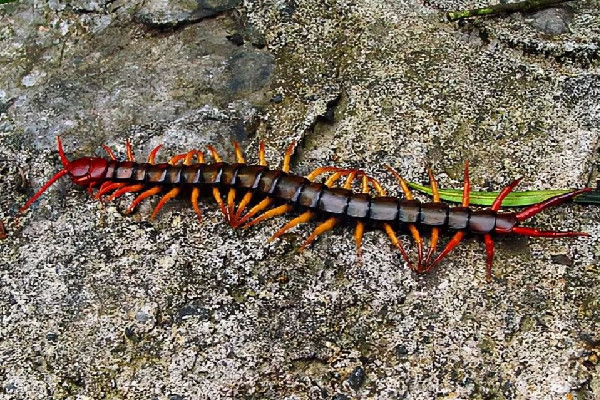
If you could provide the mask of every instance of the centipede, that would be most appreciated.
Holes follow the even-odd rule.
[[[568,231],[547,231],[521,224],[546,209],[559,205],[592,188],[583,188],[559,195],[517,211],[501,210],[503,200],[522,180],[518,178],[502,189],[489,208],[473,207],[469,205],[470,182],[469,177],[469,163],[465,163],[461,205],[453,206],[441,201],[437,181],[429,168],[429,179],[433,195],[431,201],[421,201],[413,196],[404,178],[391,166],[385,166],[399,184],[403,196],[389,196],[378,180],[358,169],[327,166],[317,168],[304,177],[290,172],[291,158],[296,147],[293,141],[285,151],[281,169],[270,169],[266,161],[264,141],[259,143],[258,164],[247,163],[238,143],[234,141],[235,163],[223,162],[214,145],[206,148],[212,159],[208,162],[202,150],[193,150],[172,156],[167,163],[156,163],[157,154],[163,145],[157,146],[150,152],[146,162],[136,162],[129,139],[125,145],[126,160],[118,160],[111,148],[103,145],[108,157],[83,157],[68,161],[60,137],[57,137],[58,151],[63,168],[47,181],[18,211],[22,214],[59,179],[68,174],[74,184],[85,188],[96,199],[109,202],[131,192],[137,195],[124,213],[131,213],[143,200],[156,195],[162,195],[149,218],[154,219],[163,207],[172,199],[181,195],[189,196],[192,207],[199,221],[203,219],[200,198],[214,199],[226,222],[233,228],[249,228],[275,216],[293,215],[292,219],[272,235],[269,241],[276,240],[298,225],[314,220],[320,222],[299,247],[300,252],[308,247],[321,235],[339,225],[354,226],[354,240],[359,258],[365,229],[381,230],[387,235],[393,247],[397,248],[408,268],[420,274],[430,271],[437,265],[467,236],[484,238],[486,257],[486,279],[491,281],[494,252],[494,237],[502,235],[514,235],[551,238],[588,236],[586,232]],[[412,261],[398,235],[407,235],[413,238],[417,251],[416,263]],[[450,237],[443,248],[438,252],[439,237],[446,234]],[[427,233],[430,238],[427,247],[424,238]]]

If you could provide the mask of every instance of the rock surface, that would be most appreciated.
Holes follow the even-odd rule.
[[[101,205],[66,179],[52,187],[23,218],[14,218],[19,207],[61,167],[54,138],[61,134],[69,158],[101,154],[104,142],[123,157],[125,138],[131,138],[137,157],[144,157],[157,144],[164,143],[163,157],[212,144],[228,159],[233,159],[232,140],[239,140],[253,163],[260,138],[267,142],[267,158],[275,166],[292,138],[299,142],[292,169],[302,175],[322,165],[358,167],[379,178],[392,195],[399,192],[383,165],[392,164],[410,181],[425,182],[424,164],[431,164],[442,186],[460,187],[463,161],[469,159],[474,188],[494,191],[525,174],[524,189],[584,187],[598,159],[600,108],[599,48],[600,12],[593,0],[570,3],[570,8],[457,23],[443,22],[444,11],[481,6],[485,3],[451,0],[417,1],[199,1],[195,2],[54,0],[47,2],[24,1],[0,6],[0,213],[9,237],[0,241],[0,397],[15,399],[109,398],[196,399],[239,398],[308,399],[390,398],[591,399],[600,397],[600,208],[568,205],[541,214],[531,224],[549,229],[571,229],[589,232],[590,238],[569,240],[505,238],[498,241],[492,283],[486,283],[482,243],[467,240],[433,272],[421,277],[411,273],[380,231],[366,233],[361,261],[357,260],[349,226],[323,235],[308,251],[298,254],[296,249],[311,228],[299,228],[279,242],[267,243],[269,236],[289,218],[276,218],[249,230],[231,230],[209,199],[203,204],[205,219],[199,224],[187,199],[172,201],[154,222],[148,219],[154,201],[145,202],[134,215],[123,214],[132,197]]]

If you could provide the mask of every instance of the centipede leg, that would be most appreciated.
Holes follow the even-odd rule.
[[[135,160],[132,149],[129,139],[126,139],[126,156],[128,161],[135,162]]]
[[[361,254],[361,249],[362,239],[364,232],[365,225],[362,221],[357,221],[354,236],[357,252],[357,257],[360,258],[362,253]],[[361,184],[361,190],[363,194],[369,193],[368,180],[367,176],[363,174]]]
[[[110,159],[114,161],[116,161],[116,157],[113,152],[111,148],[106,145],[105,144],[101,146],[103,147],[103,148],[109,156]]]
[[[486,250],[486,281],[490,283],[492,276],[492,270],[494,254],[494,242],[492,237],[489,233],[484,235],[484,239]],[[491,210],[497,211],[501,206],[502,202],[511,191],[520,183],[523,178],[521,177],[512,182],[502,190],[494,200],[491,206]]]
[[[328,219],[322,223],[318,225],[310,235],[300,247],[297,251],[301,252],[309,246],[316,238],[318,236],[329,230],[333,229],[337,224],[339,222],[339,218],[332,217]]]
[[[212,192],[214,198],[219,207],[220,210],[224,216],[226,221],[229,222],[230,220],[226,207],[222,200],[222,195],[218,187],[213,187]]]
[[[243,218],[241,218],[238,222],[238,226],[243,224],[245,223],[251,218],[259,212],[267,208],[272,203],[272,199],[268,198],[265,198],[260,202],[253,207],[245,214]]]
[[[285,153],[284,154],[284,160],[282,168],[283,172],[288,173],[289,173],[291,161],[291,156],[293,155],[296,144],[296,140],[292,140],[290,144],[286,149]]]
[[[128,214],[132,212],[135,207],[145,199],[161,192],[161,188],[157,186],[143,192],[140,194],[135,198],[127,209],[125,213]]]
[[[238,208],[234,216],[234,222],[232,226],[236,227],[240,225],[240,218],[246,207],[250,202],[253,196],[253,192],[252,191],[248,191],[244,196],[240,202],[238,206]]]
[[[199,222],[202,222],[202,211],[199,206],[198,201],[200,190],[199,188],[195,187],[192,191],[191,198],[191,202],[194,210],[197,216]]]
[[[160,144],[159,144],[151,151],[148,157],[148,163],[151,164],[155,164],[156,162],[156,156],[158,152],[162,147],[164,145]]]
[[[458,231],[450,240],[442,251],[438,255],[433,262],[427,264],[424,271],[430,271],[449,253],[458,245],[465,235],[465,231]],[[469,196],[470,192],[469,164],[466,160],[464,170],[463,190],[462,199],[462,207],[468,207],[470,200]]]
[[[229,222],[232,227],[237,227],[238,225],[235,211],[235,207],[236,189],[231,187],[228,193],[227,199]],[[236,163],[245,163],[244,157],[238,142],[234,140],[233,144],[235,152],[236,158]]]
[[[211,145],[208,145],[207,148],[211,154],[215,162],[220,162],[222,161],[215,147]]]
[[[180,193],[180,188],[173,188],[162,197],[159,202],[156,206],[151,216],[150,217],[151,220],[155,219],[156,216],[165,204]]]
[[[585,189],[576,190],[572,192],[556,196],[537,204],[531,206],[522,211],[516,215],[517,220],[521,222],[530,218],[542,211],[546,209],[563,203],[567,201],[580,194],[591,191],[591,188],[583,188]]]
[[[305,223],[309,221],[314,218],[316,214],[310,211],[306,211],[298,216],[287,223],[280,229],[274,234],[272,236],[269,240],[269,243],[282,235],[290,229],[301,223]]]
[[[126,193],[137,192],[145,188],[143,184],[137,184],[135,185],[131,185],[120,188],[108,197],[107,200],[109,202],[121,196]]]
[[[423,240],[418,230],[414,224],[408,224],[407,226],[411,234],[417,245],[418,253],[418,265],[416,269],[412,263],[410,262],[407,254],[401,243],[397,238],[393,230],[389,224],[385,224],[384,229],[388,235],[393,244],[399,249],[409,268],[418,272],[420,272],[421,266],[421,261],[423,258]],[[399,183],[404,194],[407,200],[412,200],[413,196],[408,187],[405,180],[401,177],[399,173],[387,164],[385,167],[392,173]],[[380,196],[385,196],[386,192],[385,191],[377,180],[373,178],[368,178]]]
[[[103,195],[111,191],[119,189],[126,186],[128,184],[126,183],[120,183],[110,182],[108,185],[101,187],[99,191],[97,192],[95,197],[96,199],[100,199]]]
[[[259,149],[258,153],[259,161],[259,165],[263,166],[267,166],[268,165],[266,161],[265,152],[265,145],[264,141],[261,140],[259,144]]]
[[[249,190],[244,196],[240,202],[238,206],[237,210],[233,216],[231,224],[234,228],[239,226],[246,221],[252,216],[246,218],[247,215],[242,218],[242,215],[253,196],[253,192]],[[260,141],[259,146],[258,154],[259,162],[258,164],[262,166],[267,166],[265,155],[265,145],[264,141]],[[241,150],[240,155],[241,157]],[[236,152],[237,155],[237,149]]]
[[[425,264],[426,265],[429,263],[432,256],[437,250],[437,245],[439,237],[439,228],[433,226],[431,233],[429,249],[426,257]],[[433,203],[440,203],[439,187],[438,183],[433,174],[430,168],[428,166],[427,170],[429,177],[431,189],[432,191]],[[422,264],[421,260],[419,260],[419,264]],[[418,267],[421,269],[424,267]]]
[[[258,217],[251,221],[246,223],[242,228],[245,229],[257,224],[267,219],[287,213],[293,210],[293,206],[288,204],[284,204],[269,210],[265,212]]]
[[[491,281],[492,269],[493,260],[494,252],[494,243],[492,238],[490,234],[484,234],[484,238],[486,249],[486,281],[489,282]]]

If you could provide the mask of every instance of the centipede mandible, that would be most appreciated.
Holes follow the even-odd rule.
[[[128,193],[138,194],[126,210],[129,214],[144,200],[155,195],[162,195],[149,218],[154,219],[167,202],[180,195],[188,195],[198,219],[202,220],[201,198],[214,199],[226,221],[233,228],[248,228],[275,216],[292,215],[292,219],[270,237],[270,241],[277,239],[296,226],[314,220],[320,222],[298,249],[302,251],[312,244],[317,237],[339,225],[353,226],[357,253],[360,258],[362,240],[365,229],[379,229],[385,233],[410,269],[420,274],[430,271],[437,265],[468,235],[483,238],[486,250],[486,280],[491,280],[494,251],[493,235],[516,235],[551,238],[588,236],[586,232],[566,231],[546,231],[521,224],[547,208],[559,205],[592,188],[584,188],[553,197],[517,212],[501,210],[502,202],[522,179],[517,179],[503,189],[489,208],[469,207],[470,181],[468,163],[465,163],[462,202],[461,206],[451,206],[440,200],[438,184],[432,172],[427,170],[433,195],[431,201],[425,202],[415,199],[402,176],[390,166],[384,166],[396,178],[404,197],[388,196],[378,180],[357,169],[326,166],[317,168],[304,177],[290,172],[291,159],[295,146],[294,141],[286,148],[281,169],[270,169],[266,161],[264,141],[259,144],[258,164],[247,164],[238,143],[233,143],[236,159],[234,163],[223,162],[214,146],[206,146],[212,161],[207,161],[202,150],[194,150],[175,155],[167,163],[156,163],[156,156],[162,144],[151,150],[146,162],[135,161],[130,141],[126,140],[126,160],[121,162],[107,145],[103,146],[109,158],[83,157],[70,161],[66,157],[60,137],[57,137],[58,151],[63,167],[33,195],[18,212],[23,213],[52,185],[67,174],[75,184],[84,187],[98,200],[111,201]],[[418,259],[413,263],[398,234],[408,234],[415,240]],[[438,252],[439,239],[442,234],[452,235],[445,246]],[[425,246],[424,233],[425,229],[429,234],[429,246]],[[353,182],[361,189],[353,190]]]

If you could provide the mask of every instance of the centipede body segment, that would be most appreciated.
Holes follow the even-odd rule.
[[[425,203],[414,199],[404,179],[392,167],[386,166],[398,181],[405,197],[387,196],[386,191],[377,180],[356,169],[346,169],[329,166],[317,168],[305,177],[290,173],[290,165],[295,143],[286,148],[282,169],[270,169],[266,163],[264,143],[259,144],[258,165],[247,164],[238,144],[234,143],[236,163],[223,162],[216,149],[208,146],[213,162],[206,162],[203,151],[193,150],[173,156],[167,163],[156,163],[156,157],[161,145],[152,150],[146,162],[135,161],[130,143],[126,142],[126,161],[118,161],[111,149],[104,145],[109,158],[83,157],[69,162],[58,137],[58,149],[63,167],[19,211],[24,213],[55,181],[68,174],[75,184],[87,188],[90,193],[96,188],[95,198],[113,200],[127,193],[138,194],[126,211],[130,212],[146,198],[156,195],[162,195],[150,217],[154,219],[164,205],[173,198],[182,194],[188,195],[198,219],[202,221],[202,213],[199,203],[200,196],[213,197],[226,221],[233,227],[250,227],[272,217],[293,213],[298,214],[273,235],[271,241],[294,227],[317,218],[321,221],[300,247],[300,251],[306,248],[320,235],[341,224],[355,225],[354,236],[359,256],[361,251],[362,236],[366,228],[382,229],[398,249],[408,266],[420,274],[433,268],[457,246],[466,235],[483,236],[486,247],[486,277],[490,280],[494,249],[493,234],[515,234],[534,237],[564,237],[587,236],[584,232],[564,231],[543,231],[533,228],[521,226],[521,223],[547,208],[555,206],[591,189],[585,188],[555,197],[517,212],[500,211],[502,201],[521,180],[516,180],[504,189],[488,209],[476,209],[469,207],[469,184],[468,164],[465,164],[462,205],[451,206],[440,201],[437,183],[433,174],[429,171],[433,200]],[[418,254],[416,264],[412,263],[408,254],[398,236],[398,232],[408,232],[416,242]],[[442,232],[455,232],[445,247],[437,254],[438,238]],[[422,234],[423,227],[430,230],[430,242],[426,253]],[[352,188],[355,181],[361,186],[357,193]],[[330,176],[323,182],[317,181],[326,174]],[[340,180],[344,181],[341,186],[335,186]]]

